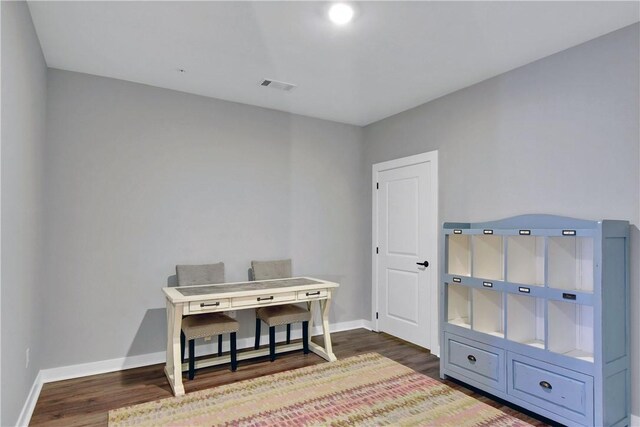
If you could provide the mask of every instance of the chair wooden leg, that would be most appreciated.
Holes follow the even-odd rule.
[[[276,356],[275,351],[275,326],[270,326],[269,329],[269,346],[270,358],[271,362],[275,361]]]
[[[230,335],[230,347],[231,367],[231,371],[236,371],[237,369],[237,359],[236,338],[236,334],[237,333],[233,332]]]
[[[193,379],[195,375],[195,340],[193,340],[195,339],[189,340],[189,371],[188,376],[189,380],[193,380]]]
[[[181,358],[180,362],[181,364],[184,360],[185,352],[185,344],[186,339],[183,331],[181,331],[181,337],[180,335],[181,343]]]
[[[308,321],[304,321],[302,324],[303,336],[303,353],[308,355],[309,351],[309,346]]]
[[[291,324],[287,324],[286,327],[286,344],[290,344],[291,326]]]
[[[256,319],[255,337],[255,341],[254,348],[256,351],[258,349],[260,345],[261,325],[261,319],[257,318]]]
[[[223,339],[222,334],[220,335],[218,335],[218,357],[222,356],[222,345]]]

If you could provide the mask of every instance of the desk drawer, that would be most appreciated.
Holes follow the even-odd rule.
[[[291,301],[295,301],[296,296],[295,292],[290,292],[288,293],[282,293],[264,294],[256,296],[246,297],[238,297],[232,299],[232,306],[235,307],[251,306],[262,305],[270,305],[275,303]]]
[[[313,300],[318,299],[327,298],[328,293],[328,289],[319,289],[321,290],[303,291],[298,291],[297,294],[297,300],[300,301]]]
[[[506,391],[505,366],[505,354],[504,350],[454,335],[445,334],[446,355],[446,359],[445,363],[447,368],[482,384],[498,389],[502,391]]]
[[[550,411],[582,424],[588,425],[592,423],[593,399],[593,378],[587,375],[509,352],[509,378],[508,393]]]
[[[191,302],[189,304],[189,313],[201,313],[214,311],[218,311],[221,309],[229,307],[229,299],[213,299],[215,300],[210,300]]]

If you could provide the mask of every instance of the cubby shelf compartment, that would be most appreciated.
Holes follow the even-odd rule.
[[[467,286],[452,284],[447,284],[448,305],[447,310],[448,315],[447,320],[448,323],[469,329],[471,328],[471,305],[470,290]]]
[[[507,339],[541,349],[545,349],[544,317],[545,319],[544,303],[544,299],[535,297],[512,294],[507,294]]]
[[[548,321],[549,327],[548,336],[549,342],[548,347],[549,351],[590,362],[594,362],[594,312],[592,306],[549,300],[547,309],[548,311]]]
[[[452,275],[467,276],[471,276],[471,240],[469,235],[455,234],[447,236],[448,257],[447,272]]]
[[[495,235],[473,235],[472,238],[472,276],[474,277],[492,280],[504,280],[504,264],[503,237]]]
[[[440,282],[441,378],[451,377],[565,425],[600,426],[608,427],[630,425],[631,390],[629,329],[629,221],[606,220],[592,221],[548,215],[523,215],[495,221],[481,222],[448,222],[443,225],[441,245],[444,251]]]
[[[472,293],[472,329],[484,333],[502,338],[504,338],[503,307],[503,292],[473,288]]]
[[[594,246],[592,237],[572,237],[565,236],[561,237],[548,237],[548,286],[559,289],[574,290],[588,292],[593,292],[594,260]]]
[[[519,236],[509,236],[507,239],[507,254],[506,258],[507,266],[507,281],[516,283],[540,286],[544,286],[544,237],[538,236]]]

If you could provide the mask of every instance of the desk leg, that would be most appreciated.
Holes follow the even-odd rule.
[[[337,359],[332,350],[332,344],[330,335],[329,324],[329,309],[331,300],[330,297],[328,299],[320,301],[320,306],[322,310],[322,320],[324,339],[324,344],[325,350],[329,357],[329,361],[336,361]]]
[[[314,343],[310,343],[310,350],[329,361],[335,361],[338,360],[332,350],[332,346],[329,327],[329,313],[330,301],[331,295],[328,299],[318,301],[321,310],[324,342],[324,348]],[[312,323],[310,321],[310,329]]]
[[[175,396],[180,396],[185,394],[182,378],[182,363],[180,353],[180,337],[183,306],[182,302],[174,305],[167,299],[167,350],[165,372]]]
[[[310,301],[307,303],[307,307],[310,312],[310,320],[308,323],[308,332],[309,342],[311,345],[311,339],[313,335],[313,330],[315,315],[315,309],[316,305],[314,301]]]

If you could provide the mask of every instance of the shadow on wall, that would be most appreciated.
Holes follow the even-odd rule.
[[[153,308],[146,311],[127,354],[127,357],[148,354],[150,351],[155,352],[165,351],[167,326],[166,321],[166,310],[163,306],[162,308]]]
[[[147,310],[140,324],[127,354],[127,357],[148,354],[150,349],[154,352],[159,352],[166,351],[166,332],[167,328],[166,317],[166,307],[154,308]],[[177,287],[177,275],[172,275],[167,277],[167,287]]]
[[[170,287],[177,287],[178,285],[177,279],[177,275],[172,275],[167,277],[167,286]]]

